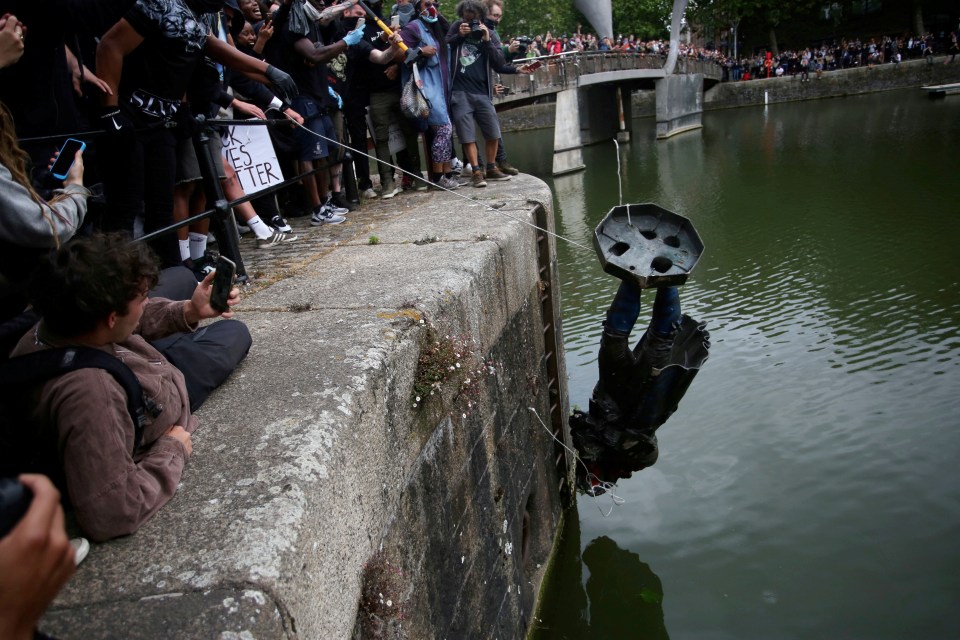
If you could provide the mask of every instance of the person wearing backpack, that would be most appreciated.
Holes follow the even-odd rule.
[[[98,368],[81,368],[37,384],[30,395],[33,423],[41,446],[53,456],[79,525],[92,540],[101,541],[134,532],[173,496],[192,449],[191,435],[199,423],[192,413],[187,379],[191,371],[181,372],[148,342],[175,332],[195,331],[200,320],[218,317],[231,318],[232,312],[221,313],[210,306],[212,274],[199,284],[189,300],[179,301],[146,297],[159,278],[156,257],[144,244],[130,244],[121,233],[78,238],[64,245],[50,261],[41,266],[31,287],[31,301],[42,319],[21,338],[10,357],[63,347],[90,347],[116,357],[131,370],[142,388],[146,409],[139,447],[135,445],[138,431],[129,410],[127,393],[108,371]],[[244,358],[250,345],[249,331],[238,321],[222,321],[205,327],[212,367],[220,365],[227,374]],[[230,291],[228,309],[239,301],[238,289]]]

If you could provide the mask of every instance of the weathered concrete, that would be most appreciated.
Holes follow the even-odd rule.
[[[602,141],[607,141],[616,137],[620,130],[619,123],[619,115],[618,86],[614,84],[605,84],[581,88],[579,92],[580,136],[583,144],[592,144]]]
[[[557,296],[555,260],[539,272],[536,235],[529,225],[535,207],[551,207],[550,190],[536,178],[524,176],[469,193],[500,212],[441,193],[405,194],[351,214],[343,225],[310,229],[303,218],[291,221],[303,239],[267,252],[256,252],[248,239],[241,244],[256,281],[237,313],[254,335],[254,347],[240,368],[200,411],[193,456],[176,497],[136,534],[94,548],[43,620],[42,628],[62,638],[347,638],[354,637],[481,638],[522,636],[531,616],[560,515],[562,471],[555,466],[555,445],[536,415],[549,424],[550,403],[568,406],[564,392],[551,399],[544,357],[543,324],[541,294]],[[417,400],[412,388],[430,327],[462,346],[461,367],[430,396]],[[375,599],[358,608],[364,588]]]
[[[703,96],[703,76],[700,74],[671,75],[657,82],[656,95],[656,138],[661,139],[702,127]]]
[[[579,90],[573,88],[562,91],[557,94],[554,139],[553,174],[560,175],[584,169],[582,154],[581,124]]]
[[[812,72],[810,82],[800,82],[799,76],[763,79],[740,82],[718,84],[706,92],[704,98],[704,108],[708,110],[845,96],[960,81],[960,63],[943,65],[944,58],[935,58],[933,65],[923,60],[917,60],[895,64],[887,64],[827,72],[818,80]]]

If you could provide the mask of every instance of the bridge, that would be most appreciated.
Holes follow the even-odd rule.
[[[631,93],[635,90],[656,90],[657,139],[663,139],[679,133],[701,127],[703,91],[720,81],[723,69],[713,62],[678,56],[672,73],[668,72],[669,62],[666,55],[619,52],[579,52],[531,59],[524,62],[539,61],[542,65],[530,74],[502,75],[499,80],[506,88],[506,93],[493,99],[499,110],[530,104],[546,96],[556,95],[553,174],[558,175],[583,169],[582,146],[613,138],[628,139],[632,132]]]

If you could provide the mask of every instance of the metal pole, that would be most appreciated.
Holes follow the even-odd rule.
[[[248,280],[239,247],[239,235],[229,202],[225,198],[209,144],[208,127],[203,126],[198,134],[193,137],[193,142],[203,180],[207,202],[216,212],[212,217],[212,231],[217,240],[220,252],[236,264],[237,282],[244,282]],[[198,122],[205,124],[206,120],[202,115],[197,117]]]

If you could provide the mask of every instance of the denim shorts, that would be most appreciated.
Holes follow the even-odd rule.
[[[298,159],[302,161],[310,161],[328,157],[330,141],[337,141],[337,136],[331,119],[327,113],[327,109],[321,105],[312,97],[299,95],[292,102],[292,108],[304,118],[303,126],[310,131],[300,127],[295,128],[295,135],[299,149]]]
[[[487,95],[475,94],[457,90],[453,92],[451,98],[451,119],[456,127],[458,137],[461,143],[476,143],[476,137],[474,118],[479,123],[481,132],[486,140],[498,140],[501,136],[498,116],[492,103]]]

